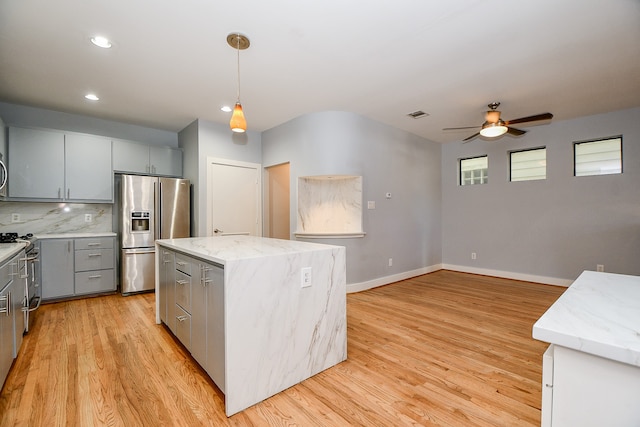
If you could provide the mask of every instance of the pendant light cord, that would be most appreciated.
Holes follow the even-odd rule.
[[[240,102],[240,61],[239,57],[240,45],[240,37],[241,36],[237,35],[237,77],[238,81],[237,94],[237,102]]]

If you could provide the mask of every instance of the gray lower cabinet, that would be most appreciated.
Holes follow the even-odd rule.
[[[44,239],[39,241],[40,248],[42,291],[44,300],[116,291],[115,262],[115,237],[97,237],[95,238],[58,239]]]
[[[159,291],[157,295],[159,299],[160,319],[164,323],[175,333],[175,307],[167,305],[169,300],[174,304],[175,299],[174,295],[175,287],[175,257],[174,252],[159,248]]]
[[[24,265],[25,253],[22,251],[9,260],[0,265],[0,390],[4,383],[14,359],[17,355],[22,343],[22,337],[24,330],[24,317],[21,309],[24,301],[25,277]]]
[[[74,243],[73,239],[46,239],[38,241],[40,248],[41,277],[42,297],[43,300],[62,298],[74,295]]]
[[[167,309],[166,320],[162,320],[162,306],[161,310],[161,320],[171,329],[174,334],[190,352],[195,360],[200,364],[224,393],[225,387],[224,316],[224,272],[223,267],[176,252],[161,248],[163,260],[175,260],[173,295],[171,295],[171,287],[168,281],[169,275],[165,276],[166,286],[163,286],[163,277],[159,278],[160,305],[164,299],[168,307],[172,307],[174,312],[172,317]],[[173,253],[173,258],[166,256]],[[172,329],[171,322],[175,325]]]

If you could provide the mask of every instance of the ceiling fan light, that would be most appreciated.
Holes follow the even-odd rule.
[[[484,123],[480,132],[480,135],[491,138],[500,136],[507,132],[507,128],[502,120],[500,120],[496,123]]]
[[[245,132],[247,127],[241,104],[239,101],[235,105],[232,116],[230,122],[230,127],[233,132],[241,133]]]

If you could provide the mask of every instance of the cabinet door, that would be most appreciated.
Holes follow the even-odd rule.
[[[225,392],[225,353],[224,310],[224,271],[222,267],[206,264],[205,263],[203,271],[203,282],[206,284],[207,290],[207,363],[205,369],[209,375],[220,389]]]
[[[65,134],[65,164],[66,192],[63,197],[69,200],[85,200],[111,202],[113,198],[113,171],[111,161],[111,139],[89,135],[77,134]]]
[[[160,318],[173,332],[175,325],[170,324],[175,321],[175,309],[171,309],[171,305],[175,305],[174,289],[175,283],[175,267],[174,262],[175,256],[173,252],[165,249],[161,249],[159,263],[160,261],[159,271],[160,275],[159,280],[159,300]]]
[[[48,239],[40,241],[41,252],[40,253],[42,292],[42,299],[51,299],[74,295],[74,247],[72,239]]]
[[[168,147],[149,146],[149,161],[151,169],[150,173],[154,175],[173,176],[178,177],[182,176],[182,150]]]
[[[10,315],[10,293],[9,286],[7,286],[2,289],[0,284],[0,387],[2,386],[11,366],[13,357],[13,323],[12,318]]]
[[[206,286],[202,279],[202,272],[203,264],[194,260],[192,264],[192,277],[191,326],[191,353],[194,358],[202,367],[206,369],[207,355],[206,351],[207,349],[207,304],[206,295],[207,291]]]
[[[31,129],[15,128],[11,127],[9,131],[9,141],[8,154],[10,158],[9,177],[9,196],[17,198],[58,199],[63,198],[64,184],[64,134],[59,132]]]
[[[150,173],[149,162],[149,146],[143,144],[120,140],[113,140],[112,144],[113,152],[113,167],[114,171],[121,172],[144,174]]]

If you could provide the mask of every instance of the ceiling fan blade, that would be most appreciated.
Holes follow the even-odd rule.
[[[507,133],[514,136],[519,136],[525,134],[527,131],[514,128],[508,126]]]
[[[471,126],[467,127],[462,127],[448,128],[444,128],[441,130],[445,131],[458,130],[475,129],[479,128],[481,126]]]
[[[473,135],[466,138],[462,140],[463,142],[464,143],[465,143],[476,137],[480,135],[480,133],[478,132],[474,134]]]
[[[505,121],[506,125],[523,123],[528,122],[538,121],[545,120],[549,120],[553,118],[553,114],[546,112],[548,113],[544,113],[530,116],[516,119],[512,120]]]

